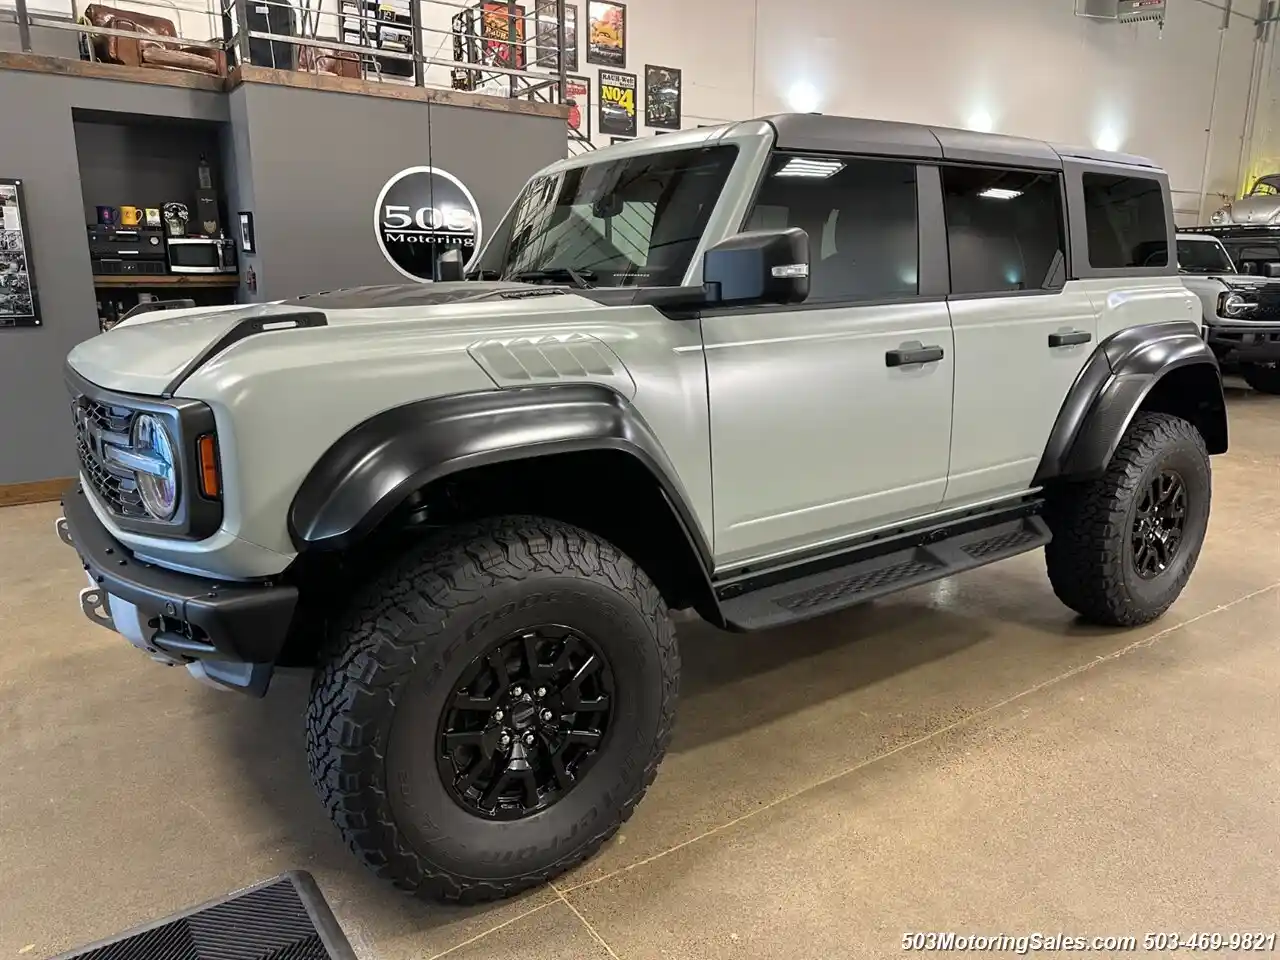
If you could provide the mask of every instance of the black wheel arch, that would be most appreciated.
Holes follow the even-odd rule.
[[[383,411],[347,431],[314,465],[292,500],[288,515],[288,531],[299,554],[346,551],[365,540],[417,493],[442,480],[475,473],[482,468],[537,468],[540,464],[574,454],[607,453],[630,464],[630,475],[644,477],[657,491],[649,503],[670,514],[668,531],[677,531],[681,542],[668,545],[682,551],[687,578],[695,580],[692,602],[709,619],[716,620],[714,594],[711,588],[712,554],[675,469],[657,437],[632,404],[614,390],[597,384],[557,384],[485,391],[417,401]],[[627,510],[631,504],[621,502],[616,509]]]
[[[1062,406],[1033,481],[1040,486],[1054,481],[1089,479],[1103,474],[1130,423],[1140,410],[1176,414],[1197,426],[1211,455],[1227,452],[1228,440],[1227,414],[1219,364],[1197,324],[1188,320],[1130,326],[1103,341],[1083,367]]]

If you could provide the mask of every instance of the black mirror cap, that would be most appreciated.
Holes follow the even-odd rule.
[[[703,279],[707,302],[715,304],[746,304],[753,303],[788,304],[804,302],[809,293],[810,281],[809,276],[810,258],[808,233],[799,227],[777,230],[760,230],[740,233],[717,244],[706,251],[703,264]]]
[[[439,256],[436,267],[437,282],[450,282],[461,281],[465,279],[465,262],[461,250],[455,247],[444,251]]]

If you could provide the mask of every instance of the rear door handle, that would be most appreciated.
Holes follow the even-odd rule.
[[[887,351],[885,355],[886,367],[892,367],[928,363],[942,360],[944,356],[944,351],[942,347],[935,345],[928,346],[913,346]]]
[[[1075,330],[1065,333],[1053,333],[1048,336],[1048,344],[1050,348],[1055,348],[1059,347],[1083,344],[1091,341],[1092,337],[1091,332]]]

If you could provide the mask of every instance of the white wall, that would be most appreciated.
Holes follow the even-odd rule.
[[[1254,0],[1238,0],[1218,56],[1223,0],[1172,0],[1163,33],[1153,24],[1124,25],[1075,17],[1073,0],[923,0],[628,0],[628,69],[642,80],[645,62],[683,68],[685,126],[792,110],[791,93],[800,84],[817,94],[814,108],[828,113],[959,126],[987,126],[994,131],[1077,144],[1098,144],[1155,158],[1168,169],[1182,219],[1197,219],[1201,191],[1231,193],[1236,187],[1257,11]],[[597,67],[581,64],[592,79],[595,95]],[[579,51],[585,57],[585,27]],[[1211,171],[1204,177],[1207,149]]]
[[[975,127],[1063,142],[1101,145],[1153,157],[1168,169],[1180,220],[1194,223],[1217,205],[1215,194],[1236,194],[1247,171],[1280,169],[1280,81],[1264,83],[1254,137],[1245,137],[1245,111],[1253,60],[1258,0],[1236,0],[1228,31],[1220,34],[1225,0],[1171,0],[1167,25],[1123,25],[1075,17],[1073,0],[722,0],[628,0],[627,72],[636,74],[641,89],[646,62],[683,69],[685,126],[714,123],[792,109],[795,89],[806,85],[814,96],[813,109],[839,114]],[[148,0],[183,10],[177,17],[183,35],[204,38],[219,29],[209,12],[220,0]],[[578,72],[592,78],[592,129],[598,146],[610,140],[598,133],[598,66],[586,64],[586,0],[571,0],[578,6]],[[455,7],[429,2],[423,5],[424,26],[448,32]],[[447,61],[453,54],[447,33],[425,32],[423,51]],[[320,34],[334,35],[338,0],[311,0],[324,10]],[[449,86],[449,66],[427,70],[429,84]],[[70,10],[71,0],[29,0],[34,8]],[[532,36],[533,0],[524,0]],[[139,5],[144,0],[115,0],[121,6]]]

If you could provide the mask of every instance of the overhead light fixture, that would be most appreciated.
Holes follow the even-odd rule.
[[[1109,152],[1114,152],[1119,151],[1121,144],[1120,137],[1113,129],[1107,128],[1099,132],[1095,140],[1095,145],[1098,149]]]
[[[800,113],[809,113],[817,111],[820,104],[820,98],[817,90],[812,84],[805,81],[800,81],[793,85],[788,94],[788,101],[793,111]]]
[[[969,117],[967,125],[969,129],[978,132],[990,133],[994,127],[994,122],[992,116],[986,110],[977,110]]]
[[[980,192],[978,196],[993,199],[1008,200],[1016,198],[1022,195],[1022,191],[995,187],[991,187]]]
[[[836,174],[845,167],[844,163],[832,160],[801,158],[794,157],[789,159],[783,167],[776,172],[775,176],[786,177],[828,178]]]

